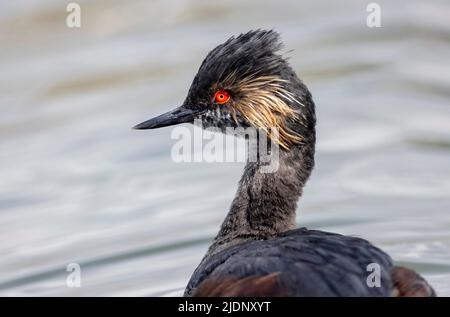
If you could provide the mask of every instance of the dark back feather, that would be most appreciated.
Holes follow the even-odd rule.
[[[289,296],[390,296],[392,288],[391,272],[393,265],[389,256],[363,239],[302,228],[287,232],[274,239],[262,241],[248,241],[225,250],[203,260],[193,275],[186,289],[186,296],[198,295],[206,296],[208,288],[214,294],[245,296],[248,292],[236,290],[245,290],[244,285],[251,287],[262,281],[266,281],[267,294],[257,293],[262,296],[270,296],[277,293]],[[366,267],[371,263],[377,263],[381,269],[381,287],[369,287],[366,282],[370,272]],[[237,286],[234,291],[231,285]],[[221,281],[227,282],[220,286]],[[219,285],[214,289],[213,284]],[[198,287],[200,292],[195,293]],[[221,288],[222,292],[217,291]]]

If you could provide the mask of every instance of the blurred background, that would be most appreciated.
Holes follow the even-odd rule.
[[[368,1],[355,0],[325,1],[215,1],[81,0],[81,28],[68,28],[66,22],[68,1],[18,0],[0,2],[0,295],[109,296],[179,296],[227,212],[243,167],[243,163],[176,163],[171,160],[171,128],[149,131],[133,131],[132,126],[181,103],[200,64],[207,52],[231,36],[257,28],[273,28],[281,33],[292,66],[309,87],[317,104],[318,126],[317,164],[299,205],[297,225],[363,237],[385,250],[398,262],[416,269],[425,276],[441,295],[450,295],[450,5],[448,0],[376,1],[381,7],[381,28],[369,28],[366,24]],[[66,285],[67,265],[74,262],[81,265],[81,288],[71,288]]]

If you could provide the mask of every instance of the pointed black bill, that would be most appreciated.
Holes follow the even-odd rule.
[[[195,117],[201,112],[197,110],[188,109],[182,106],[173,110],[141,123],[135,126],[134,129],[152,129],[190,122],[194,122]]]

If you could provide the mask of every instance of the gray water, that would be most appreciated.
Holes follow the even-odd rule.
[[[363,237],[387,251],[397,262],[416,269],[428,279],[440,295],[450,295],[450,1],[378,1],[382,9],[382,28],[366,27],[366,1],[149,1],[79,1],[82,8],[82,29],[69,29],[65,24],[67,1],[20,1],[0,2],[0,295],[124,296],[179,295],[205,251],[227,211],[243,167],[243,163],[174,163],[169,155],[174,142],[170,137],[171,128],[149,131],[133,131],[133,125],[180,104],[201,61],[209,50],[232,35],[256,28],[274,28],[281,33],[291,64],[312,91],[317,106],[318,124],[317,164],[299,205],[297,225]],[[73,262],[81,264],[81,288],[68,288],[66,266]]]

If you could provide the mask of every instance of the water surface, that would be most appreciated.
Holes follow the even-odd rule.
[[[378,1],[382,8],[382,28],[366,27],[366,3],[362,1],[269,1],[263,5],[261,1],[114,1],[99,0],[82,1],[82,29],[70,29],[65,26],[65,1],[24,1],[0,2],[0,295],[126,296],[179,295],[217,230],[231,202],[244,164],[175,163],[171,159],[171,129],[132,131],[132,125],[180,104],[201,61],[209,50],[232,35],[256,28],[274,28],[281,33],[292,65],[311,90],[317,106],[318,124],[317,164],[299,205],[297,225],[363,237],[389,252],[394,259],[417,270],[427,278],[440,295],[450,295],[450,59],[450,4],[446,1]],[[82,270],[82,288],[66,287],[66,265],[73,262],[80,263]]]

